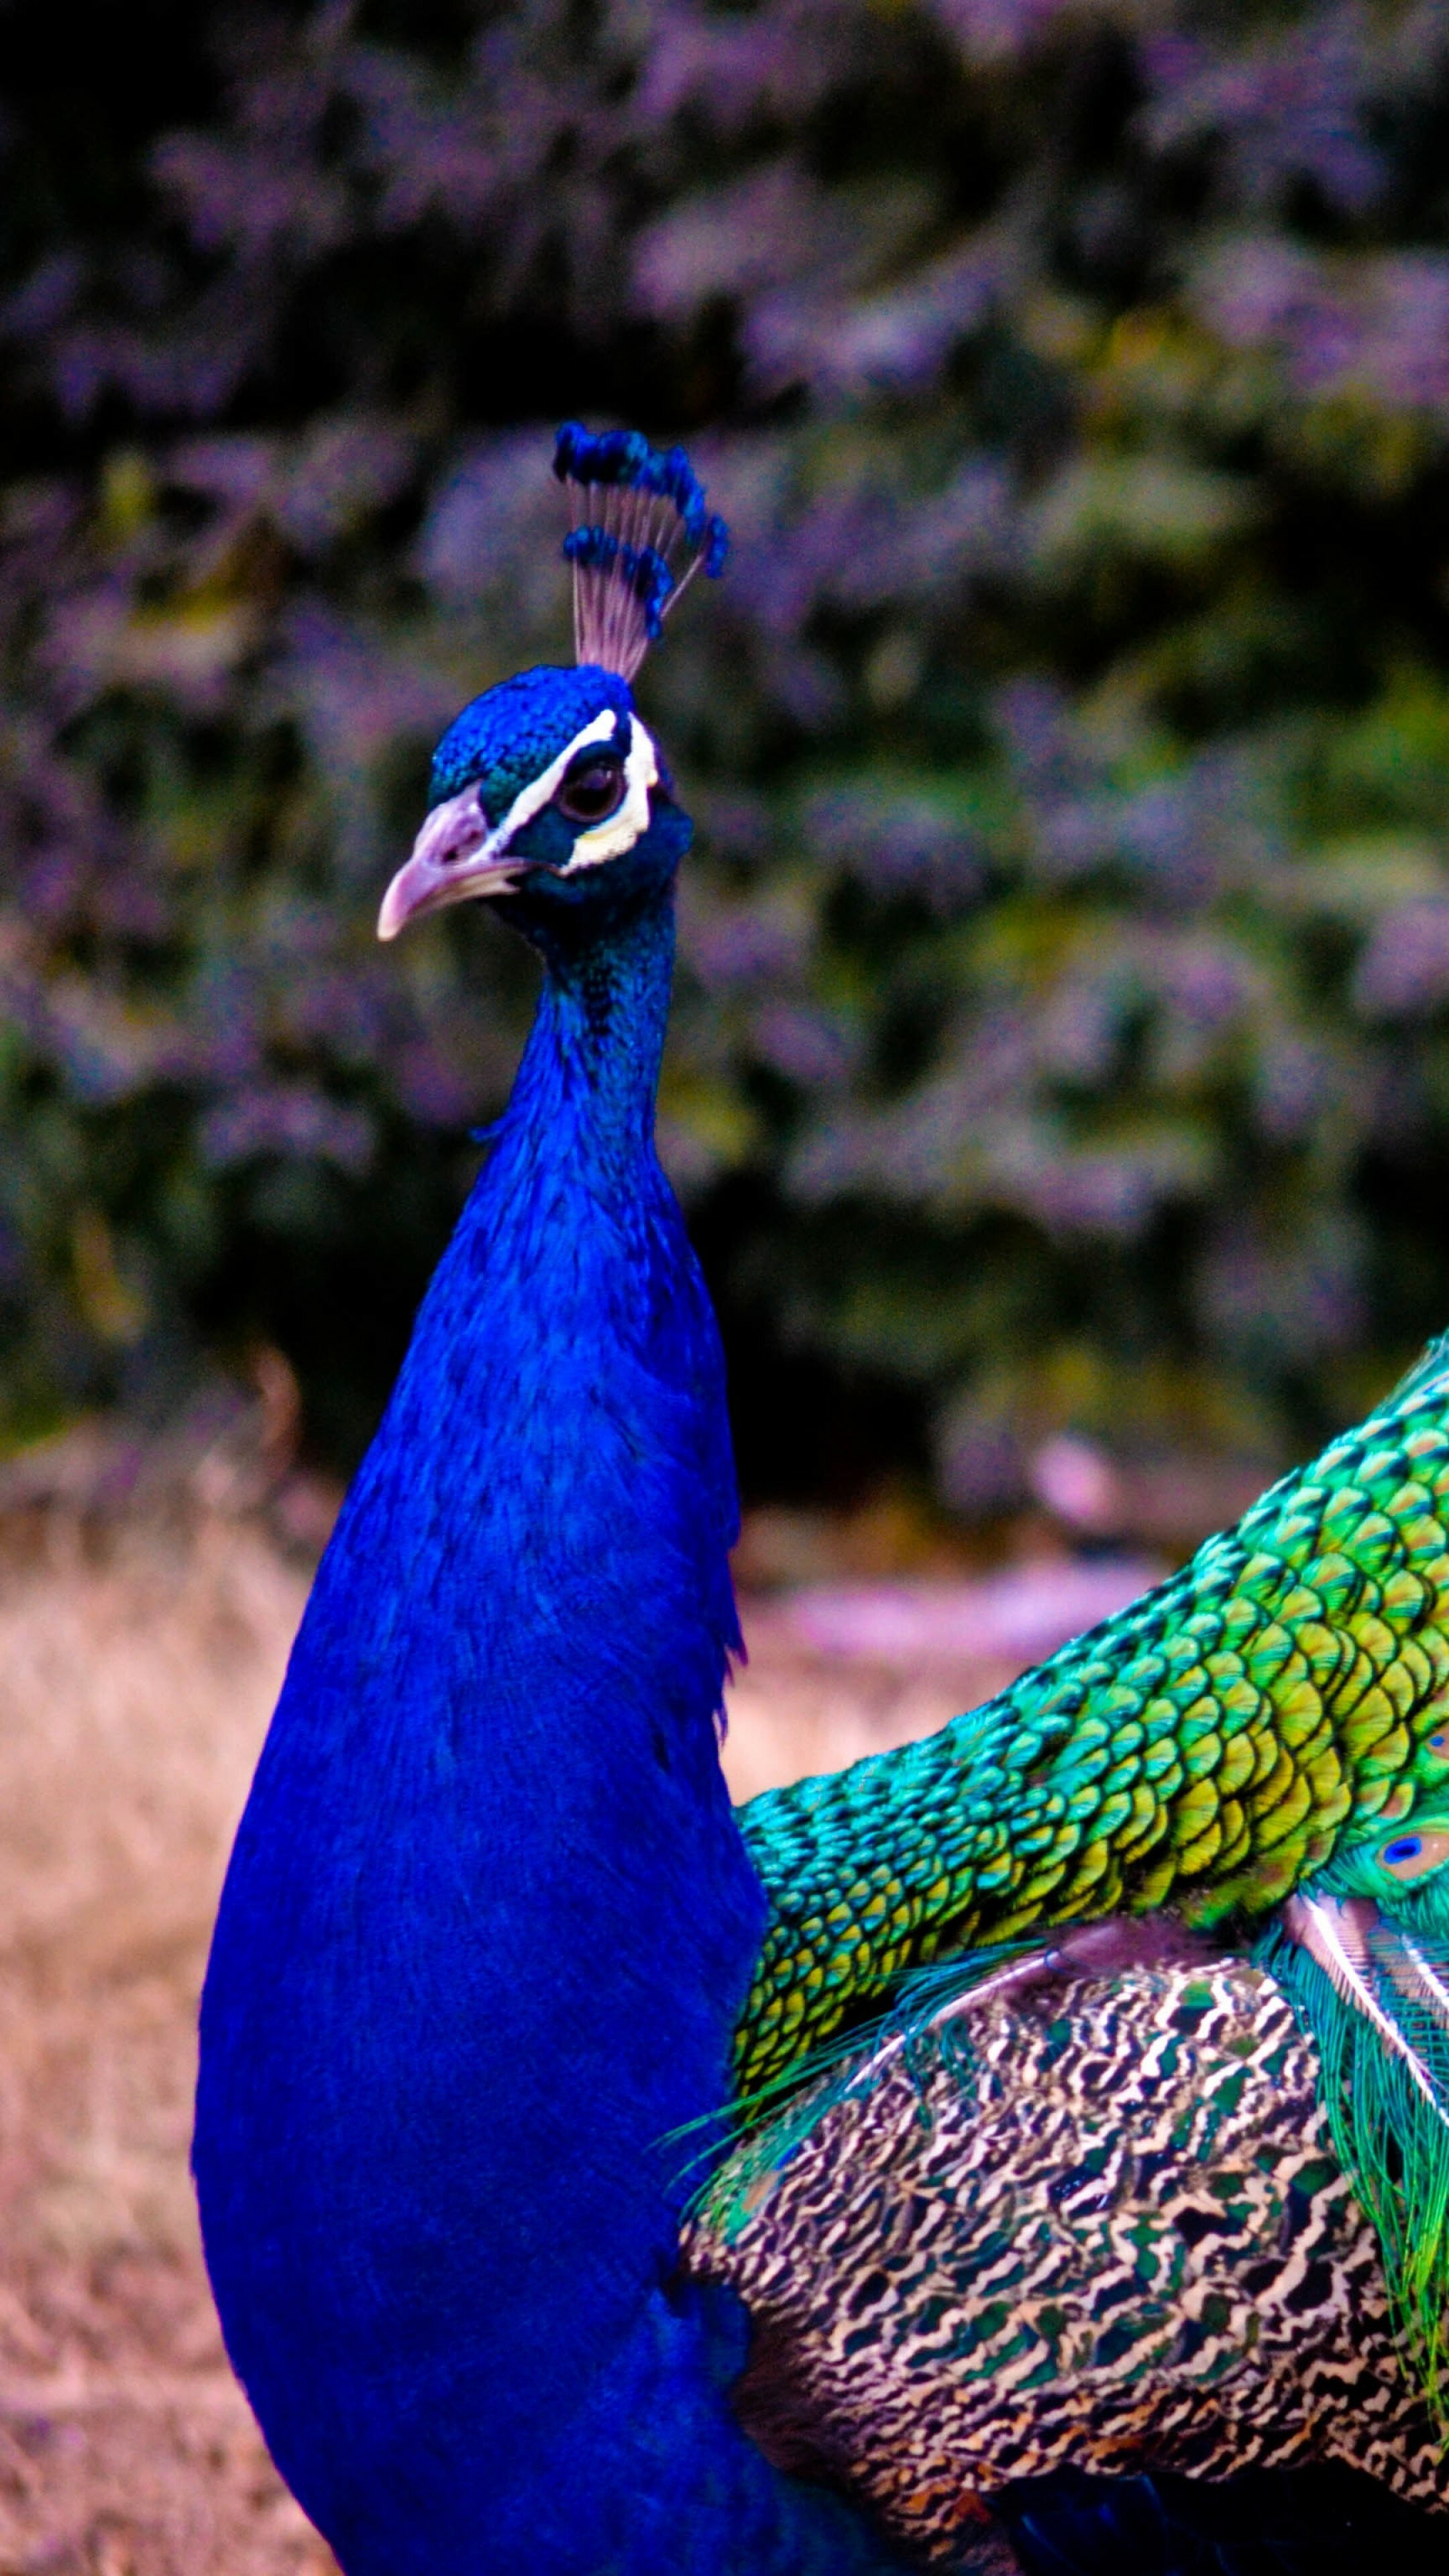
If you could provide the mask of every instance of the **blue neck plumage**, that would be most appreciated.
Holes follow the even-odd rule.
[[[561,1120],[592,1167],[609,1172],[627,1189],[634,1174],[652,1163],[655,1098],[667,1024],[674,945],[672,883],[622,892],[601,917],[564,914],[532,921],[529,930],[545,961],[545,978],[534,1023],[507,1111],[495,1134],[500,1139],[530,1134],[550,1156],[558,1152]]]
[[[880,2564],[842,2510],[776,2476],[735,2429],[722,2391],[744,2353],[739,2313],[673,2287],[676,2228],[688,2180],[673,2134],[726,2098],[729,2044],[762,1926],[762,1902],[729,1811],[716,1756],[715,1715],[735,1628],[727,1558],[736,1511],[717,1331],[651,1136],[673,946],[670,871],[637,869],[614,899],[530,921],[547,967],[538,1018],[492,1152],[428,1293],[393,1400],[319,1573],[229,1870],[204,1997],[195,2161],[207,2253],[229,2347],[281,2468],[352,2576],[452,2576],[608,2569],[621,2576],[734,2566],[742,2533],[757,2575]]]

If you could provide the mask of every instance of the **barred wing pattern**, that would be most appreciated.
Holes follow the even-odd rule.
[[[1377,2238],[1334,2152],[1318,2094],[1318,2055],[1274,1977],[1240,1957],[972,1995],[887,2064],[833,2082],[745,2142],[716,2179],[685,2237],[686,2268],[738,2290],[752,2312],[752,2359],[733,2401],[761,2446],[781,2464],[843,2480],[896,2536],[953,2565],[1003,2484],[1069,2464],[1108,2474],[1178,2470],[1202,2477],[1335,2460],[1368,2473],[1417,2506],[1449,2506],[1449,2460],[1395,2329]]]

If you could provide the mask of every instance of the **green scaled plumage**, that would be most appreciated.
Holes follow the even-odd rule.
[[[1263,1913],[1328,1865],[1344,1838],[1400,1824],[1449,1776],[1449,1730],[1440,1722],[1449,1688],[1449,1340],[1442,1341],[1369,1418],[1267,1494],[1234,1530],[1210,1540],[1173,1579],[930,1739],[753,1801],[741,1822],[771,1902],[771,1921],[736,2045],[737,2080],[746,2095],[781,2079],[833,2033],[881,2004],[905,1972],[955,1951],[1109,1913],[1171,1905],[1194,1924]]]

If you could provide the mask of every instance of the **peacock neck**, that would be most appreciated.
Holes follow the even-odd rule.
[[[569,2576],[585,2566],[636,2576],[731,2565],[739,2541],[760,2576],[878,2564],[839,2510],[779,2480],[733,2425],[723,2391],[744,2356],[739,2310],[672,2286],[692,2133],[728,2095],[728,2048],[763,1928],[763,1900],[727,1805],[714,1727],[736,1622],[727,1561],[736,1515],[717,1329],[651,1136],[673,942],[670,900],[660,891],[582,929],[549,924],[538,1018],[492,1152],[426,1297],[394,1397],[319,1572],[229,1869],[204,1995],[195,2163],[208,2259],[229,2348],[279,2464],[351,2576]]]
[[[583,915],[561,914],[530,925],[545,968],[539,1005],[501,1134],[526,1133],[552,1153],[566,1138],[595,1176],[627,1189],[641,1164],[653,1161],[655,1102],[668,1014],[674,952],[674,902],[672,880]]]
[[[655,1103],[675,947],[672,883],[529,926],[545,966],[536,1019],[488,1161],[426,1297],[388,1416],[355,1490],[337,1550],[349,1630],[356,1635],[355,1562],[360,1548],[404,1551],[397,1602],[415,1655],[421,1514],[437,1515],[427,1582],[435,1607],[447,1590],[451,1627],[429,1622],[435,1652],[466,1652],[493,1675],[529,1671],[535,1712],[550,1704],[542,1677],[611,1667],[615,1701],[668,1712],[671,1762],[717,1785],[715,1724],[729,1655],[740,1645],[728,1561],[738,1516],[720,1347],[710,1302],[654,1146]],[[560,1704],[550,1763],[570,1778],[623,1753],[617,1718],[593,1738],[578,1724],[578,1700]]]

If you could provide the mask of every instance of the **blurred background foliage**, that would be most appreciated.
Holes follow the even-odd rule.
[[[376,949],[376,901],[416,825],[430,743],[461,701],[526,660],[568,655],[549,432],[567,413],[686,437],[738,539],[729,579],[695,592],[641,686],[697,818],[661,1136],[723,1309],[746,1488],[767,1500],[901,1488],[987,1523],[1036,1492],[1104,1531],[1163,1461],[1224,1461],[1268,1468],[1359,1408],[1449,1307],[1449,8],[1036,0],[517,0],[344,0],[269,12],[226,0],[142,0],[87,20],[9,0],[0,177],[0,1421],[13,1441],[109,1400],[164,1414],[201,1367],[274,1345],[299,1372],[313,1454],[346,1466],[366,1435],[518,1050],[532,995],[528,959],[472,913]]]

